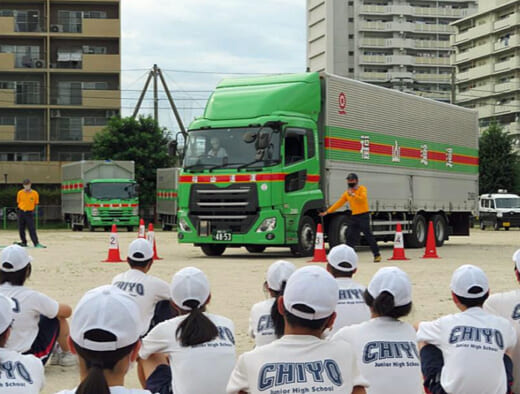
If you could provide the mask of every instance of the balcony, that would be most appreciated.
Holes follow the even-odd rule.
[[[457,92],[456,97],[457,102],[464,102],[479,99],[485,97],[487,97],[491,95],[493,91],[493,87],[490,83],[485,85],[479,86],[475,88]]]
[[[494,71],[496,72],[500,72],[509,70],[519,66],[520,64],[520,58],[515,56],[508,59],[508,60],[497,63],[495,63],[494,67]]]
[[[121,68],[121,58],[119,54],[107,54],[103,55],[91,54],[83,54],[83,65],[82,70],[88,72],[106,72],[119,73]]]
[[[38,18],[33,18],[36,20],[29,22],[16,22],[14,16],[2,16],[0,19],[0,35],[8,35],[22,33],[29,33],[27,34],[36,33],[41,33],[45,31],[42,24]]]
[[[103,130],[105,126],[83,126],[83,141],[86,142],[92,142],[95,135]]]
[[[440,33],[451,34],[455,32],[455,28],[453,26],[440,24],[412,24],[413,26],[413,31],[416,32],[425,32]]]
[[[471,48],[464,52],[460,52],[456,54],[455,59],[456,62],[466,61],[470,59],[473,59],[481,57],[488,56],[492,53],[494,47],[492,43],[488,41],[488,43]]]
[[[381,82],[389,80],[388,79],[388,74],[385,72],[362,72],[359,77],[361,80],[366,81],[377,81]]]
[[[516,135],[520,134],[520,122],[515,122],[508,124],[504,125],[504,129],[507,133]]]
[[[500,115],[512,113],[520,111],[520,100],[512,100],[514,101],[510,101],[503,104],[496,104],[494,107],[495,114]]]
[[[13,70],[15,67],[15,54],[11,53],[0,53],[0,69],[1,71],[8,70]]]
[[[484,77],[493,73],[493,65],[489,63],[481,66],[475,67],[465,71],[457,73],[457,81],[464,81],[464,80],[480,78]]]
[[[391,82],[395,82],[407,80],[413,81],[415,79],[415,75],[411,72],[390,71],[388,74],[388,78]]]
[[[382,39],[376,38],[363,38],[360,42],[360,46],[363,47],[388,47],[388,41],[393,41],[391,40],[387,40],[383,38]],[[404,40],[399,40],[402,41]]]
[[[437,74],[429,73],[431,74],[425,73],[416,73],[415,76],[415,80],[419,82],[423,82],[442,83],[450,83],[451,79],[451,78],[450,74]]]
[[[413,93],[419,96],[436,100],[449,100],[450,98],[450,92],[424,92],[418,91],[420,92],[415,92]]]
[[[414,45],[413,47],[417,49],[445,49],[447,50],[451,48],[450,42],[448,40],[446,41],[430,40],[432,41],[426,40],[414,40]]]
[[[513,13],[507,17],[498,21],[494,22],[494,31],[498,30],[516,25],[520,24],[520,17],[518,13]]]
[[[13,125],[0,125],[0,141],[13,141],[15,137],[15,126]]]
[[[16,95],[14,89],[0,89],[0,107],[11,107],[15,106]]]
[[[498,51],[500,50],[507,49],[520,45],[520,36],[517,34],[510,36],[509,39],[504,39],[494,44],[494,51]]]
[[[455,33],[453,41],[457,43],[461,42],[481,36],[489,34],[492,32],[492,28],[493,26],[491,22],[487,22],[485,23],[471,28],[464,32],[460,33]]]
[[[360,28],[360,30],[373,31],[383,31],[387,30],[387,23],[383,22],[362,22]]]
[[[449,66],[450,64],[450,59],[446,57],[447,58],[439,57],[416,57],[414,58],[414,62],[415,64],[426,65],[436,65],[445,66],[443,65]]]
[[[100,37],[120,37],[120,33],[121,29],[119,19],[83,19],[83,35],[89,36]]]
[[[476,108],[478,112],[478,117],[481,118],[490,117],[494,115],[495,113],[495,106],[493,105],[485,105]]]
[[[468,9],[455,9],[447,7],[442,8],[432,7],[413,7],[405,5],[386,6],[382,5],[363,5],[360,10],[360,14],[377,15],[410,15],[424,17],[445,17],[462,18],[477,10],[476,8]]]
[[[97,107],[114,109],[115,108],[119,109],[121,105],[120,102],[120,90],[82,90],[82,105],[86,107]]]
[[[360,57],[360,63],[363,64],[385,64],[387,56],[383,55],[364,55]]]
[[[494,90],[496,94],[497,93],[512,92],[510,91],[520,90],[520,79],[514,79],[509,81],[495,84]]]

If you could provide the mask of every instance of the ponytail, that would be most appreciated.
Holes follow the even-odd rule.
[[[193,346],[208,342],[214,339],[218,336],[218,330],[214,323],[204,314],[205,307],[199,308],[200,303],[196,300],[188,300],[183,303],[183,305],[189,307],[190,309],[188,314],[179,325],[175,333],[177,338],[183,347]]]
[[[387,291],[382,292],[374,299],[367,290],[365,290],[364,297],[365,303],[372,309],[373,313],[379,316],[384,317],[390,317],[396,319],[407,315],[411,312],[412,303],[407,304],[402,306],[395,306],[395,301],[393,295]]]
[[[271,307],[270,315],[273,322],[274,329],[275,335],[278,338],[283,337],[284,333],[285,322],[283,317],[278,310],[278,301],[279,297],[283,295],[287,281],[283,281],[281,285],[280,291],[275,291],[271,290],[275,297],[275,299]]]
[[[76,390],[76,394],[110,394],[110,389],[107,383],[103,370],[113,370],[115,366],[119,361],[132,352],[135,346],[135,343],[125,347],[112,351],[94,351],[83,348],[74,343],[74,347],[81,358],[84,359],[88,373],[86,377],[81,383]],[[116,339],[112,333],[99,329],[96,329],[85,332],[85,338],[91,340],[98,342],[108,342]]]

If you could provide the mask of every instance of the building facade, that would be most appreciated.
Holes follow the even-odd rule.
[[[452,76],[450,35],[456,29],[450,24],[477,11],[477,1],[457,0],[360,0],[353,1],[341,0],[307,0],[307,66],[310,71],[324,71],[443,101],[450,101]]]
[[[478,109],[481,128],[487,127],[491,121],[497,121],[510,133],[516,136],[517,144],[520,140],[520,0],[487,0],[481,3],[477,14],[454,23],[456,32],[452,39],[455,50],[453,57],[453,62],[456,68],[456,103],[463,106]]]
[[[120,0],[0,0],[0,166],[10,182],[20,182],[20,171],[27,177],[31,177],[31,169],[38,169],[34,176],[40,177],[39,173],[48,174],[35,182],[59,182],[59,166],[56,162],[89,159],[93,136],[105,126],[109,118],[120,113]]]

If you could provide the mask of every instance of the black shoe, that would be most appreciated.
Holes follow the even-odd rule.
[[[22,247],[27,247],[27,243],[19,242],[14,242],[14,244],[15,244]]]

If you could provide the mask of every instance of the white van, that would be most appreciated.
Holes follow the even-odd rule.
[[[499,193],[481,195],[479,199],[479,213],[480,227],[483,231],[488,226],[492,226],[496,231],[503,227],[506,231],[513,227],[520,227],[520,196],[513,194],[509,194],[504,190],[499,190]]]

